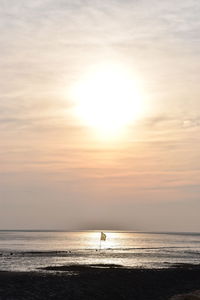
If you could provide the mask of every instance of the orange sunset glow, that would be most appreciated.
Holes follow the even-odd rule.
[[[167,300],[200,299],[200,219],[199,215],[200,207],[200,0],[0,0],[0,226],[0,300],[109,300]]]
[[[8,229],[30,229],[99,230],[145,230],[198,231],[200,224],[198,212],[200,208],[199,196],[200,188],[200,137],[199,132],[200,126],[199,77],[200,73],[199,46],[199,24],[197,11],[199,4],[195,1],[117,1],[70,1],[41,1],[15,1],[9,0],[2,2],[0,23],[1,39],[0,139],[0,227]]]

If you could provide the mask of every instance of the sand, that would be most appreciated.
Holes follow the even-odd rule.
[[[195,291],[191,293],[177,295],[173,296],[170,300],[196,300],[200,299],[200,291],[198,290],[199,291]]]
[[[195,290],[197,291],[193,291],[189,293],[180,294],[172,296],[170,299],[171,300],[200,300],[200,290]],[[179,264],[175,265],[178,267],[179,266],[184,269],[186,267],[191,270],[191,269],[195,268],[197,269],[200,267],[187,264],[189,265]]]
[[[188,299],[199,299],[197,292],[189,295],[178,295],[181,294],[187,294],[200,289],[200,266],[193,266],[189,265],[181,266],[175,266],[169,269],[129,269],[114,265],[105,265],[91,266],[73,266],[49,267],[42,271],[34,272],[0,272],[0,300],[22,300],[37,299],[46,300],[50,299],[91,300],[117,299],[136,300],[160,300],[169,299],[173,300]]]

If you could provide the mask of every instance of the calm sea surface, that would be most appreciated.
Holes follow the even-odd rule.
[[[101,241],[101,251],[99,251],[100,243],[100,232],[44,232],[22,231],[0,231],[0,270],[16,270],[20,271],[35,270],[40,267],[53,265],[57,266],[67,264],[118,264],[133,267],[158,268],[169,267],[175,263],[191,263],[196,264],[200,263],[200,234],[196,233],[152,233],[130,232],[105,232],[107,237],[106,241]]]

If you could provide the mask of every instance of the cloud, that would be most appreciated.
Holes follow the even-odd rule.
[[[33,1],[19,0],[6,0],[0,4],[0,30],[1,50],[0,75],[1,79],[0,104],[0,132],[1,136],[0,159],[1,171],[0,175],[2,196],[0,201],[8,202],[6,213],[14,220],[16,215],[14,211],[8,212],[11,202],[15,208],[20,203],[24,214],[18,209],[18,222],[25,214],[29,216],[27,201],[33,209],[36,202],[32,224],[40,209],[40,224],[44,224],[42,212],[51,201],[49,223],[57,208],[62,220],[59,224],[66,222],[65,211],[76,212],[78,203],[81,208],[79,215],[83,224],[93,224],[88,211],[93,201],[95,217],[104,201],[105,209],[99,217],[102,217],[108,205],[112,216],[113,204],[118,204],[117,217],[113,216],[111,223],[105,217],[105,224],[114,224],[116,219],[124,208],[130,227],[133,219],[132,211],[137,211],[135,217],[140,224],[139,217],[145,212],[145,204],[156,199],[157,203],[180,200],[188,202],[197,198],[199,190],[199,153],[200,149],[199,130],[200,121],[199,110],[199,73],[200,68],[199,51],[199,38],[200,28],[199,13],[200,3],[196,0],[143,1],[121,0],[102,1],[98,0],[56,0],[37,0]],[[92,130],[80,125],[71,113],[71,103],[67,92],[72,83],[78,79],[88,67],[102,61],[116,61],[131,69],[142,82],[142,89],[148,108],[144,117],[129,128],[129,134],[120,141],[104,143],[94,136]],[[158,217],[152,208],[152,218],[143,221],[147,229]],[[67,215],[70,220],[68,224],[73,223],[72,216]],[[132,203],[131,209],[123,204]],[[175,214],[179,215],[179,207]],[[86,217],[81,217],[82,211]],[[4,219],[4,225],[9,223]],[[27,225],[28,220],[24,217]]]

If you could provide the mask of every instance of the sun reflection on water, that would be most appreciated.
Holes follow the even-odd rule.
[[[105,241],[101,241],[101,232],[99,231],[100,232],[94,231],[96,232],[89,232],[85,233],[89,239],[89,246],[90,244],[91,248],[98,249],[100,248],[100,243],[101,245],[101,249],[116,249],[123,248],[124,244],[123,241],[124,233],[116,232],[110,232],[104,231],[104,232],[106,235],[106,239]]]
[[[1,248],[0,262],[2,270],[35,270],[40,267],[70,265],[74,264],[79,265],[97,265],[101,266],[110,264],[135,267],[141,266],[150,268],[155,267],[166,267],[166,264],[183,263],[199,263],[200,243],[200,234],[183,234],[132,232],[126,232],[122,231],[118,232],[110,231],[105,230],[106,240],[101,242],[101,251],[100,244],[101,231],[63,232],[7,232],[0,232]]]

